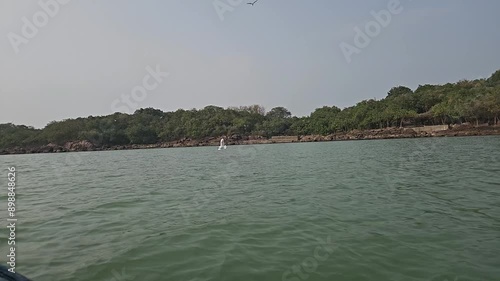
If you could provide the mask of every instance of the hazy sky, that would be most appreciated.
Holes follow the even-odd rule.
[[[0,0],[0,123],[10,122],[42,127],[52,120],[110,114],[123,103],[119,101],[122,95],[130,96],[133,89],[147,81],[149,90],[125,109],[129,112],[141,107],[153,107],[168,111],[203,107],[208,105],[229,106],[260,104],[269,109],[275,106],[286,106],[294,115],[303,116],[324,105],[350,106],[364,99],[383,98],[391,87],[403,84],[414,89],[420,84],[454,82],[464,78],[471,79],[488,76],[500,67],[500,16],[500,0],[466,0],[401,0],[401,13],[393,14],[389,23],[348,63],[339,46],[343,41],[354,46],[355,26],[364,30],[367,23],[374,19],[370,12],[385,9],[392,0],[260,0],[253,6],[233,0],[217,0],[221,3],[236,4],[220,18],[211,0],[71,0],[57,10],[44,20],[40,3],[30,0]],[[24,16],[32,23],[34,14],[40,27],[27,38],[23,35]],[[170,74],[159,83],[148,77],[147,66]],[[11,42],[13,37],[19,50],[17,55]]]

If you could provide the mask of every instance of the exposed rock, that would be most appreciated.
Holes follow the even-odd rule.
[[[285,143],[296,142],[300,139],[299,138],[298,136],[274,136],[272,137],[271,138],[271,142],[274,143]]]
[[[225,142],[230,145],[267,144],[273,143],[302,142],[310,142],[331,141],[354,140],[388,139],[401,138],[432,137],[470,136],[500,135],[500,126],[473,126],[470,124],[466,123],[459,125],[455,125],[446,130],[439,130],[444,126],[431,126],[434,128],[401,128],[397,127],[369,130],[355,130],[348,132],[342,132],[326,135],[328,136],[317,135],[295,136],[275,136],[271,138],[267,138],[262,136],[252,136],[230,135]],[[13,154],[38,153],[58,153],[65,152],[111,150],[139,149],[182,147],[207,146],[218,146],[221,137],[208,137],[200,140],[196,140],[185,138],[176,141],[161,143],[143,145],[137,144],[95,147],[90,141],[82,141],[68,142],[63,147],[56,144],[50,143],[46,145],[35,147],[16,147],[0,150],[0,155]]]
[[[67,142],[64,146],[68,151],[89,151],[94,149],[94,145],[90,142],[85,140],[81,141],[71,142]]]

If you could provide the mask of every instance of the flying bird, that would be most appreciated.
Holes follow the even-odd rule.
[[[253,6],[258,0],[253,1],[255,2],[249,2],[246,4],[248,4]]]

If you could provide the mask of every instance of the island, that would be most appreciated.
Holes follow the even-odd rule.
[[[13,154],[88,151],[176,147],[218,146],[221,138],[226,138],[226,145],[327,141],[431,137],[500,135],[500,69],[486,79],[466,80],[440,85],[420,85],[414,91],[404,86],[397,86],[389,90],[385,98],[364,100],[353,106],[342,109],[335,106],[325,106],[316,109],[308,116],[301,117],[293,116],[290,111],[283,107],[275,107],[266,112],[263,106],[257,105],[224,108],[212,105],[199,110],[195,109],[188,110],[182,109],[172,112],[167,112],[152,108],[141,108],[130,114],[116,112],[106,116],[93,116],[51,122],[41,130],[26,125],[0,124],[0,155]]]

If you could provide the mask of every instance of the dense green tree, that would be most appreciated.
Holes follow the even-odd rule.
[[[11,123],[5,124],[0,124],[0,148],[4,148],[18,146],[22,146],[39,143],[43,143],[45,142],[37,137],[40,133],[40,130],[35,129],[32,127],[21,125],[15,125]]]
[[[285,108],[283,107],[274,107],[276,108],[272,108],[266,115],[266,117],[271,118],[282,118],[280,119],[286,118],[290,118],[292,113]]]
[[[500,85],[500,70],[498,70],[490,76],[486,81],[488,86],[495,86]]]
[[[386,97],[380,100],[364,100],[353,106],[342,109],[334,106],[326,106],[315,109],[308,117],[293,117],[289,110],[283,107],[276,107],[267,112],[261,105],[254,105],[226,108],[210,105],[200,110],[194,109],[188,110],[180,109],[174,112],[164,112],[158,109],[150,108],[137,109],[133,114],[116,113],[106,116],[90,116],[86,118],[69,119],[50,123],[43,129],[39,129],[11,124],[0,124],[0,149],[19,146],[24,147],[53,143],[61,145],[72,141],[87,140],[98,146],[106,146],[132,144],[148,144],[157,142],[174,141],[186,138],[198,139],[218,137],[224,135],[260,135],[268,137],[278,135],[297,135],[318,134],[325,135],[338,132],[346,132],[356,129],[371,129],[398,126],[409,126],[427,124],[445,124],[469,122],[477,125],[481,123],[500,124],[500,69],[486,79],[467,80],[441,85],[421,85],[414,91],[404,86],[395,87],[389,90]]]
[[[335,126],[334,121],[337,116],[341,111],[338,107],[333,106],[331,107],[326,106],[316,109],[310,116],[310,121],[308,122],[309,130],[307,131],[314,132],[320,134],[326,135],[334,132],[338,130]]]
[[[394,87],[388,92],[387,97],[388,98],[393,98],[403,95],[413,94],[413,91],[407,87],[403,86],[397,86],[399,87]]]
[[[499,124],[500,120],[499,121],[500,115],[500,87],[496,87],[496,88],[490,90],[486,96],[485,99],[485,106],[489,116],[493,116],[493,122],[495,125]]]

